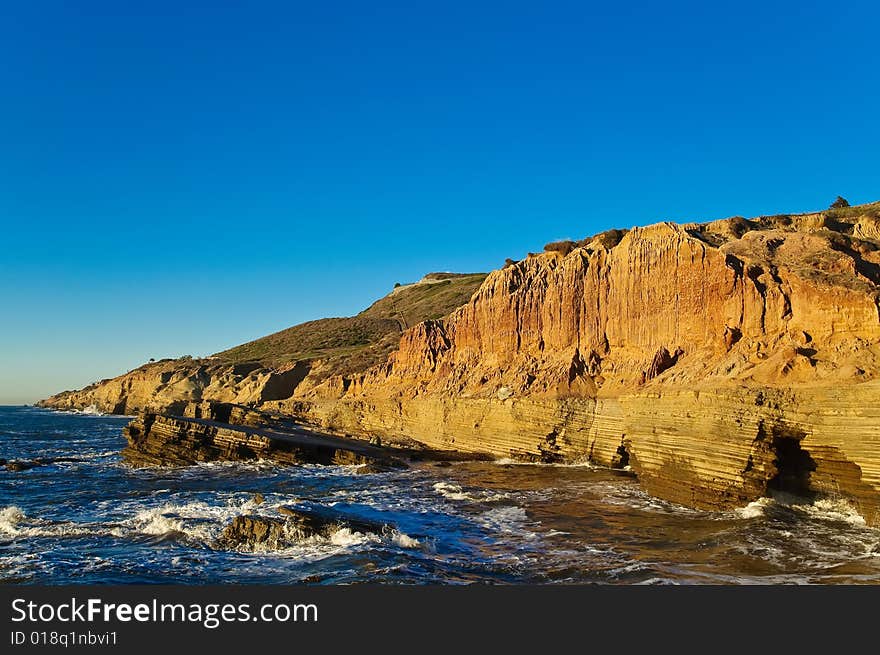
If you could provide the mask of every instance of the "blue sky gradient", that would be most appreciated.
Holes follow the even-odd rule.
[[[27,402],[123,372],[155,356],[205,355],[305,320],[355,313],[393,287],[430,271],[487,271],[557,238],[579,238],[612,227],[821,209],[841,193],[853,203],[880,199],[878,3],[744,2],[589,3],[585,2],[146,3],[37,1],[0,5],[0,197],[2,313],[0,317],[0,404]]]

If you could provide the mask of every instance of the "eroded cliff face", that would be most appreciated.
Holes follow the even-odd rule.
[[[544,461],[590,460],[607,466],[631,465],[649,492],[692,506],[714,508],[742,505],[774,490],[799,494],[833,493],[851,498],[869,522],[880,523],[880,415],[878,411],[880,355],[878,220],[876,206],[838,216],[827,213],[686,225],[665,223],[631,230],[617,242],[598,238],[566,251],[538,254],[491,274],[468,303],[443,320],[425,322],[403,333],[398,352],[363,375],[335,379],[267,406],[304,415],[327,426],[349,431],[413,437],[434,445]]]
[[[772,492],[846,496],[870,523],[880,525],[880,203],[808,215],[729,219],[702,224],[665,223],[606,234],[529,257],[490,274],[467,303],[444,318],[420,323],[402,333],[398,350],[366,372],[342,376],[312,375],[316,362],[275,370],[198,362],[152,365],[89,388],[56,396],[46,405],[131,413],[148,406],[172,411],[185,401],[212,400],[245,404],[304,418],[325,428],[356,435],[415,439],[431,447],[543,462],[591,461],[605,466],[632,467],[649,493],[692,506],[716,509],[742,505]]]
[[[173,414],[180,414],[188,403],[206,400],[256,406],[268,401],[290,398],[295,388],[309,375],[312,364],[308,362],[299,362],[275,369],[266,368],[255,363],[231,364],[207,360],[180,359],[161,361],[144,365],[116,378],[101,381],[77,391],[65,391],[37,404],[55,409],[82,409],[91,407],[101,412],[117,414],[134,414],[145,409]]]
[[[444,320],[425,322],[404,334],[398,350],[386,364],[353,381],[349,393],[394,385],[411,392],[453,392],[476,396],[495,396],[502,387],[517,395],[560,397],[596,395],[601,392],[628,390],[648,382],[664,385],[712,380],[777,383],[867,380],[877,372],[880,325],[878,321],[877,250],[858,252],[859,241],[850,249],[836,249],[832,233],[806,233],[776,229],[752,231],[716,247],[701,238],[698,228],[667,223],[631,230],[614,248],[586,245],[565,256],[552,252],[532,257],[490,275],[471,301]]]

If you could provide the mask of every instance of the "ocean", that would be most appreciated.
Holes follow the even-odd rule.
[[[764,499],[730,512],[696,511],[647,496],[631,476],[588,465],[530,465],[505,461],[456,463],[442,468],[428,462],[400,472],[360,473],[357,466],[279,466],[270,462],[214,463],[183,467],[130,468],[120,457],[126,417],[57,412],[30,407],[0,407],[0,458],[10,461],[44,460],[44,464],[16,472],[0,466],[0,582],[20,584],[230,583],[547,584],[855,584],[880,582],[880,530],[866,527],[864,520],[842,500],[824,499],[811,502],[791,497]],[[272,550],[236,550],[221,546],[218,538],[232,518],[244,514],[275,516],[281,505],[310,509],[328,507],[346,516],[389,524],[381,534],[363,534],[343,527],[328,535],[285,543]]]

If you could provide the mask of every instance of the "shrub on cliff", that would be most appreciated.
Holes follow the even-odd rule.
[[[578,241],[575,244],[576,247],[584,247],[595,241],[605,248],[610,249],[617,245],[628,231],[627,229],[610,229]]]
[[[549,252],[554,251],[559,252],[564,256],[568,255],[576,246],[575,242],[570,240],[564,240],[549,243],[544,246],[544,251]]]
[[[830,209],[838,209],[848,207],[851,205],[844,197],[838,195],[835,201],[830,205]]]

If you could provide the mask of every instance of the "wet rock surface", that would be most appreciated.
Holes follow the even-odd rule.
[[[290,422],[261,417],[259,413],[251,412],[249,424],[234,424],[211,419],[188,416],[167,416],[150,413],[142,413],[123,430],[129,444],[122,453],[128,462],[137,466],[170,465],[188,465],[199,462],[265,459],[284,464],[306,464],[345,465],[368,464],[388,470],[406,466],[390,449],[373,446],[365,441],[318,433]],[[210,416],[227,419],[240,408],[218,405]],[[254,426],[258,418],[264,421],[264,425]]]
[[[82,458],[71,456],[61,456],[59,457],[43,457],[27,460],[9,460],[0,458],[0,466],[6,470],[12,472],[17,472],[26,471],[38,467],[51,465],[66,462],[75,462],[82,461]]]
[[[218,542],[219,548],[278,549],[306,539],[319,538],[329,539],[340,530],[347,529],[353,533],[372,534],[380,534],[391,529],[390,525],[349,517],[327,509],[305,509],[287,506],[278,507],[279,517],[256,515],[244,515],[236,517],[225,529]]]

